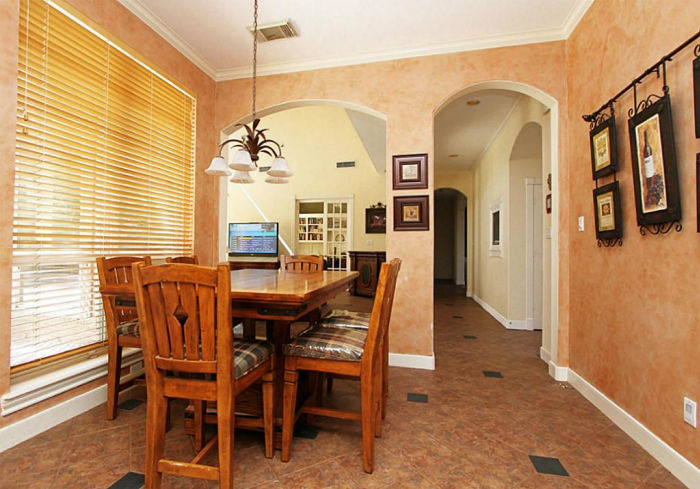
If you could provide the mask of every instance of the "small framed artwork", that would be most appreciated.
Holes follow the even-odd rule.
[[[639,226],[669,222],[680,220],[681,213],[679,189],[670,102],[668,95],[647,106],[628,120],[632,157],[633,177],[637,222]]]
[[[601,240],[608,240],[622,237],[622,224],[619,185],[618,180],[593,190],[595,213],[596,237]]]
[[[590,131],[590,143],[592,167],[593,178],[596,179],[614,172],[617,168],[617,156],[615,126],[615,117],[611,116]]]
[[[551,193],[546,195],[545,202],[546,212],[547,214],[551,214],[552,210],[552,197]]]
[[[373,205],[369,208],[366,209],[366,221],[365,219],[366,227],[365,233],[369,234],[375,234],[386,233],[386,208],[383,204],[379,203],[377,205]]]
[[[394,197],[394,231],[412,231],[429,230],[429,198],[426,194],[425,196],[400,196]]]
[[[410,189],[428,189],[428,178],[427,174],[428,168],[428,154],[415,154],[413,155],[397,155],[393,156],[393,190]]]

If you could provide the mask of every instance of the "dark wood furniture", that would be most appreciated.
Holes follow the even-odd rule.
[[[198,257],[195,255],[191,256],[187,256],[167,257],[166,259],[166,263],[192,264],[197,265],[198,263]]]
[[[233,457],[236,396],[257,381],[263,381],[263,425],[265,436],[265,455],[271,459],[273,452],[272,384],[274,362],[271,344],[234,340],[231,327],[230,272],[228,264],[221,264],[216,268],[182,264],[168,264],[152,266],[136,263],[133,270],[137,308],[141,319],[145,370],[147,379],[147,406],[145,480],[147,489],[160,488],[163,473],[218,481],[220,489],[233,489]],[[164,458],[166,416],[169,398],[192,399],[217,403],[217,433],[189,463]],[[208,451],[217,443],[219,467],[199,463]]]
[[[301,273],[318,272],[323,270],[324,260],[322,256],[318,255],[281,255],[280,268],[288,272],[297,272]]]
[[[276,421],[281,427],[282,415],[282,395],[284,383],[283,375],[284,365],[284,347],[290,337],[290,324],[306,315],[346,289],[351,282],[359,275],[355,271],[323,271],[319,273],[307,274],[291,273],[283,271],[261,270],[239,270],[231,272],[231,298],[235,316],[245,319],[267,320],[270,327],[268,332],[274,343],[276,360],[276,369],[274,403]]]
[[[280,268],[280,261],[246,261],[231,259],[233,260],[229,260],[230,269],[232,270],[257,269],[276,270]]]
[[[379,271],[382,263],[386,262],[386,252],[382,251],[349,251],[351,262],[351,269],[359,272],[359,276],[355,283],[351,292],[355,295],[369,297],[374,297],[378,279]]]
[[[287,346],[284,369],[284,403],[282,445],[282,462],[290,461],[293,426],[297,415],[306,414],[334,417],[344,419],[360,420],[362,424],[363,454],[363,467],[366,473],[372,473],[374,460],[374,438],[381,435],[381,417],[383,362],[383,349],[390,316],[397,277],[401,261],[396,259],[382,265],[368,330],[328,326],[312,330],[299,336]],[[299,370],[347,376],[359,378],[361,385],[361,413],[323,407],[319,405],[317,396],[311,396],[297,413],[296,401]]]
[[[141,261],[151,265],[151,257],[117,257],[111,258],[97,257],[97,268],[104,309],[108,348],[107,395],[107,419],[111,420],[116,418],[118,411],[118,398],[121,387],[120,380],[122,353],[123,347],[141,348],[141,339],[139,335],[139,326],[133,293],[132,264]]]

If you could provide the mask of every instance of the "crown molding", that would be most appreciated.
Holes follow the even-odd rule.
[[[291,62],[258,64],[258,76],[264,76],[364,64],[387,61],[479,50],[564,40],[568,38],[595,0],[579,0],[568,16],[561,28],[531,31],[459,41],[414,48],[403,48],[374,53],[353,56],[313,58]],[[205,73],[218,82],[252,77],[252,67],[248,65],[216,70],[182,38],[139,0],[117,0],[162,37]]]
[[[582,19],[585,14],[592,5],[595,0],[579,0],[569,14],[568,18],[565,21],[562,30],[564,35],[564,39],[568,39]]]
[[[212,79],[216,79],[217,71],[182,38],[149,9],[138,0],[117,0],[121,4],[158,34]]]
[[[422,47],[391,50],[382,52],[355,56],[319,58],[283,63],[258,64],[257,69],[258,76],[263,76],[356,65],[395,60],[471,51],[528,44],[565,40],[564,28],[525,32],[498,36],[493,36]],[[216,71],[215,80],[218,82],[237,79],[248,78],[252,76],[252,69],[249,65]]]

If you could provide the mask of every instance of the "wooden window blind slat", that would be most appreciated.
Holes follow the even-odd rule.
[[[193,253],[194,162],[196,100],[157,73],[44,0],[21,0],[17,81],[17,141],[13,237],[11,363],[13,367],[105,341],[104,318],[95,265],[96,256],[150,255],[157,259],[168,255]]]

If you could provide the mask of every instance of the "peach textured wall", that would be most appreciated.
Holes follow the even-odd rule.
[[[197,97],[197,148],[196,201],[195,216],[197,241],[194,248],[204,263],[210,263],[214,259],[216,242],[213,234],[204,232],[215,222],[217,203],[207,199],[207,189],[217,180],[202,173],[217,144],[214,126],[215,83],[174,48],[134,16],[116,0],[105,0],[98,2],[87,0],[68,0],[67,5],[109,34],[145,58],[154,68],[178,82]],[[15,132],[17,54],[19,0],[0,2],[0,119],[0,273],[4,280],[0,281],[0,395],[9,387],[9,336],[11,291],[9,282],[11,258]]]
[[[432,232],[393,232],[392,197],[398,195],[430,195],[431,214],[433,209],[433,127],[434,111],[448,98],[471,84],[489,80],[510,80],[529,84],[547,93],[565,105],[565,43],[556,42],[417,58],[263,77],[258,80],[258,107],[267,107],[297,99],[332,99],[355,103],[381,112],[387,116],[387,168],[391,168],[391,154],[429,153],[429,188],[425,190],[393,191],[391,183],[391,172],[387,171],[387,252],[389,257],[399,257],[403,259],[392,320],[391,351],[397,353],[431,355],[433,350],[432,328],[433,282]],[[217,84],[216,127],[220,130],[249,113],[251,80],[234,80]],[[562,111],[560,126],[563,135],[566,126]],[[566,317],[562,316],[559,323],[566,327]],[[566,362],[565,349],[559,348]],[[566,179],[566,172],[562,170],[561,178]]]
[[[569,138],[571,220],[565,224],[573,229],[575,216],[582,215],[586,220],[586,231],[571,233],[570,367],[694,464],[700,467],[700,433],[682,420],[684,395],[700,402],[700,295],[698,291],[700,272],[700,234],[696,234],[695,156],[700,150],[700,141],[694,136],[692,73],[693,45],[675,57],[668,68],[683,216],[683,231],[663,236],[640,236],[636,222],[626,111],[633,106],[632,96],[625,96],[616,106],[621,195],[624,226],[624,246],[607,249],[596,246],[592,197],[593,187],[588,140],[588,124],[581,120],[581,115],[595,110],[639,74],[696,32],[700,23],[700,10],[684,0],[668,0],[662,3],[621,0],[613,2],[595,2],[567,43]],[[660,93],[660,81],[651,76],[641,89],[646,93]]]

